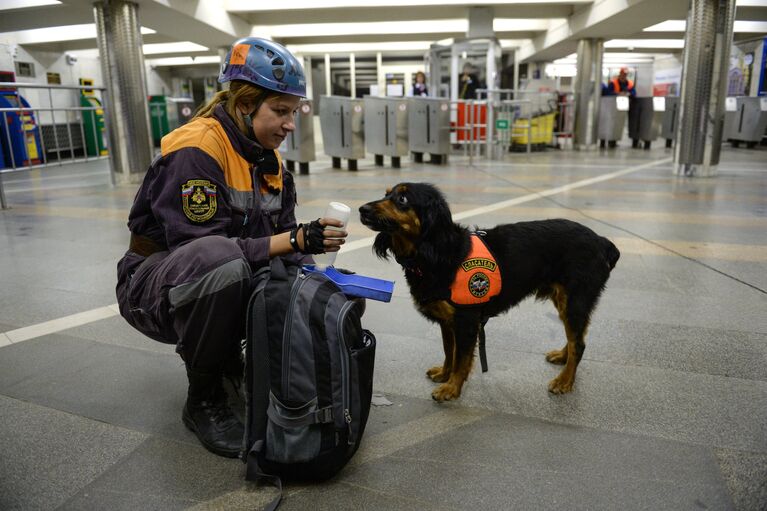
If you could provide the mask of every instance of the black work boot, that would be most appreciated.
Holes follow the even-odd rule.
[[[222,387],[222,373],[204,373],[187,369],[189,384],[188,397],[183,410],[182,419],[185,425],[194,432],[204,447],[215,454],[225,457],[235,458],[239,455],[242,444],[244,432],[244,426],[228,406],[226,393]]]

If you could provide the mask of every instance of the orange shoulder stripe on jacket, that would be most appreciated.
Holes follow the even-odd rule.
[[[250,171],[250,164],[235,151],[225,131],[219,122],[213,118],[196,118],[163,137],[161,141],[161,152],[164,157],[183,148],[198,148],[214,159],[222,170],[229,187],[241,191],[252,191]]]

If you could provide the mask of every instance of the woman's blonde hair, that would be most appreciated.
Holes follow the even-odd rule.
[[[242,133],[247,135],[249,131],[242,118],[242,116],[237,110],[237,105],[245,105],[252,109],[253,115],[264,102],[271,97],[279,96],[279,93],[273,92],[254,85],[244,81],[232,80],[228,90],[219,91],[209,102],[198,109],[194,117],[198,117],[207,118],[212,117],[214,109],[218,104],[222,104],[224,108],[233,120]]]

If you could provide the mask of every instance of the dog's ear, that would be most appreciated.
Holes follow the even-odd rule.
[[[421,237],[422,241],[427,241],[432,239],[436,236],[444,236],[447,231],[453,226],[452,215],[447,202],[439,191],[435,189],[433,195],[426,201],[424,206],[419,213],[421,224]]]
[[[439,191],[435,189],[433,195],[426,201],[425,206],[419,213],[421,221],[421,234],[418,246],[418,253],[425,263],[431,265],[438,264],[445,259],[446,255],[452,253],[453,248],[461,242],[447,202]]]
[[[387,233],[380,232],[376,237],[373,245],[373,249],[376,255],[380,258],[386,260],[388,259],[389,252],[392,248],[392,243],[391,236]]]

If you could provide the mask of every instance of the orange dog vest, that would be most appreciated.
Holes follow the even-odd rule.
[[[476,305],[485,303],[500,293],[502,286],[502,280],[500,270],[494,257],[479,236],[472,234],[471,239],[472,245],[468,255],[457,271],[455,278],[451,286],[451,302],[456,305]]]

